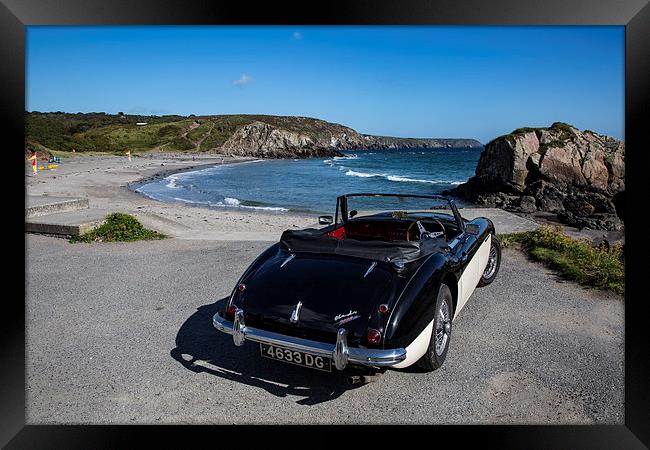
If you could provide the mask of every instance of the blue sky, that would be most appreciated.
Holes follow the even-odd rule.
[[[622,139],[624,135],[624,27],[470,27],[452,26],[346,27],[276,26],[254,27],[225,26],[105,27],[55,27],[29,26],[27,32],[27,110],[79,112],[101,111],[140,114],[222,114],[251,113],[310,116],[347,125],[362,133],[410,137],[472,137],[484,142],[521,126],[547,126],[558,120]]]

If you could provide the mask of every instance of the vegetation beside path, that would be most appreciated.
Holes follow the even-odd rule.
[[[605,245],[595,246],[587,239],[574,239],[565,234],[560,227],[551,227],[545,226],[533,231],[499,235],[502,247],[516,247],[521,249],[533,259],[541,262],[558,271],[561,276],[585,286],[614,291],[620,294],[624,294],[625,282],[625,277],[623,257],[623,247],[617,244],[610,247]]]
[[[70,243],[85,242],[106,242],[129,241],[163,239],[167,237],[166,235],[146,228],[133,216],[123,213],[112,213],[106,217],[105,223],[98,227],[84,234],[70,238]]]

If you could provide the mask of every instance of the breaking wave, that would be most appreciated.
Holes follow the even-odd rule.
[[[373,177],[383,178],[389,181],[397,182],[414,183],[441,184],[459,185],[465,181],[431,180],[411,178],[403,176],[387,174],[388,173],[372,173],[358,172],[350,169],[344,174],[348,176],[353,176],[363,178],[375,178]]]
[[[354,176],[363,178],[378,177],[383,177],[387,176],[385,174],[369,173],[359,172],[349,169],[345,174],[345,175],[350,176]]]
[[[190,204],[205,205],[213,207],[230,207],[255,210],[274,211],[280,211],[285,212],[290,210],[286,208],[270,206],[262,206],[254,202],[249,202],[254,204],[249,204],[246,201],[242,202],[235,198],[225,197],[223,201],[212,202],[208,201],[192,200],[179,197],[172,197],[174,200]]]
[[[166,185],[166,187],[176,189],[182,187],[177,184],[178,178],[177,176],[173,175],[170,176],[165,178],[168,182]]]

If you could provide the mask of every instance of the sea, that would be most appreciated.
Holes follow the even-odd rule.
[[[136,191],[153,199],[165,202],[177,202],[218,209],[228,208],[279,213],[332,213],[335,209],[337,196],[348,193],[393,193],[431,195],[440,193],[466,181],[473,176],[482,148],[441,148],[437,149],[398,149],[367,151],[345,151],[343,157],[298,159],[255,160],[233,164],[218,165],[174,174],[137,187]],[[456,200],[462,206],[462,200]]]

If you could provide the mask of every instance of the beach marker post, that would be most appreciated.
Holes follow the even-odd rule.
[[[37,162],[37,156],[35,151],[29,156],[28,160],[30,160],[32,165],[33,175],[35,175],[38,173]]]

